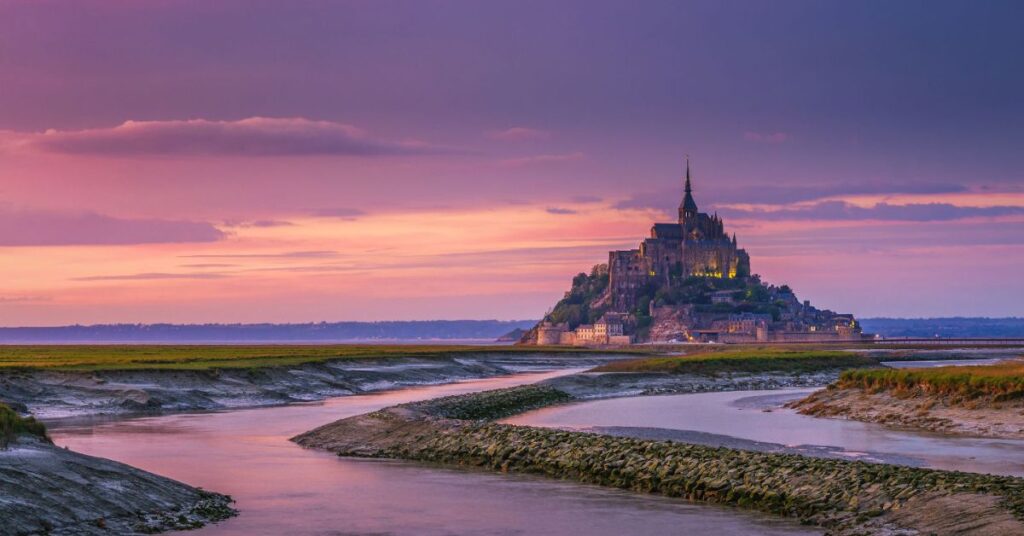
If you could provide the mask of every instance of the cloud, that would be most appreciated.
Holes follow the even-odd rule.
[[[223,221],[223,226],[237,228],[261,228],[284,227],[295,225],[291,222],[280,220],[272,220],[267,219],[263,220],[246,221],[232,220]]]
[[[715,205],[735,203],[768,205],[772,204],[781,205],[838,196],[861,195],[962,193],[968,190],[964,185],[950,183],[921,181],[899,181],[860,180],[833,183],[797,186],[783,185],[762,185],[716,188],[713,194]],[[682,197],[682,187],[637,193],[614,204],[613,207],[619,209],[665,209],[674,208]],[[703,200],[700,187],[701,183],[695,181],[694,188],[699,206]]]
[[[180,267],[187,268],[198,268],[202,269],[211,268],[221,268],[236,267],[236,264],[224,263],[196,263],[192,264],[184,264]]]
[[[337,208],[330,208],[320,209],[313,212],[313,215],[317,217],[338,218],[348,220],[354,220],[367,214],[364,210],[346,207],[341,207]]]
[[[777,144],[785,142],[789,137],[786,133],[780,132],[762,134],[757,132],[748,131],[743,134],[744,139],[754,142],[760,143]]]
[[[277,259],[281,258],[296,259],[323,258],[334,258],[339,256],[338,252],[325,250],[314,250],[310,251],[295,251],[276,253],[225,254],[199,254],[183,255],[179,258],[231,259],[233,258],[246,259]]]
[[[550,132],[538,129],[523,127],[513,127],[502,130],[493,130],[485,133],[488,138],[497,140],[508,141],[522,141],[547,139],[551,137]]]
[[[20,303],[43,302],[52,300],[52,297],[39,295],[0,295],[0,304],[9,303]]]
[[[948,221],[979,217],[994,217],[1024,214],[1024,207],[1016,206],[1002,206],[982,207],[960,206],[944,203],[930,203],[897,205],[885,203],[879,203],[869,207],[862,207],[839,201],[827,201],[801,207],[773,210],[722,208],[720,212],[723,216],[739,218],[776,221],[785,220],[827,220],[836,221],[869,220],[925,222],[936,221]]]
[[[318,121],[301,118],[276,118],[253,117],[235,121],[223,121],[200,119],[157,121],[127,121],[115,127],[72,131],[49,130],[41,134],[29,135],[23,144],[38,150],[55,153],[112,156],[241,156],[249,157],[270,156],[313,156],[317,155],[358,156],[406,155],[445,152],[439,148],[420,142],[395,142],[371,138],[363,131],[351,125],[327,121]]]
[[[557,207],[550,207],[546,209],[546,213],[557,215],[566,215],[577,214],[577,211],[572,209]]]
[[[538,155],[500,160],[500,165],[508,167],[521,167],[541,164],[560,163],[582,160],[585,156],[583,152],[575,152],[571,153]]]
[[[71,213],[25,209],[7,209],[0,207],[0,246],[51,246],[74,245],[119,245],[169,243],[214,242],[224,238],[225,234],[212,224],[205,222],[174,220],[118,218],[91,212]]]
[[[226,277],[226,274],[204,272],[206,273],[172,273],[151,272],[147,273],[124,274],[112,275],[87,276],[71,278],[75,281],[118,281],[141,280],[171,280],[194,279],[220,279]]]

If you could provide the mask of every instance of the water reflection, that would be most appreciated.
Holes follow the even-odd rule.
[[[845,420],[809,417],[781,407],[783,403],[809,395],[815,389],[792,389],[777,391],[749,391],[639,397],[590,401],[532,411],[506,420],[513,424],[580,429],[599,427],[614,427],[619,434],[634,428],[640,436],[648,429],[695,432],[801,448],[808,451],[823,451],[819,447],[834,447],[830,451],[848,458],[909,464],[936,468],[986,473],[1024,476],[1024,441],[943,436],[935,433],[893,430],[876,424]]]
[[[301,535],[390,534],[398,535],[633,534],[679,534],[683,533],[793,535],[819,533],[793,523],[735,509],[687,504],[679,500],[568,483],[524,475],[504,475],[391,461],[347,459],[296,447],[287,438],[333,420],[408,401],[523,384],[576,371],[562,370],[331,399],[323,403],[211,413],[177,415],[104,422],[58,422],[51,433],[57,444],[85,453],[115,459],[198,486],[231,494],[237,501],[241,516],[190,534]]]

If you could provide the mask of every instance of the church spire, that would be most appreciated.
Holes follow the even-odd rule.
[[[691,220],[695,218],[698,212],[698,208],[692,195],[690,165],[689,164],[689,157],[687,154],[686,163],[686,167],[684,195],[684,199],[679,208],[680,221]]]
[[[689,155],[687,155],[686,158],[685,188],[685,195],[690,196],[692,192],[691,185]]]

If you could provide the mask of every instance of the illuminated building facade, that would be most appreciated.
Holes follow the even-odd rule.
[[[738,248],[735,233],[731,237],[725,232],[723,220],[716,215],[699,212],[692,194],[690,166],[687,158],[686,166],[684,196],[678,210],[678,221],[674,223],[655,223],[651,229],[650,237],[641,242],[638,249],[609,252],[610,285],[613,309],[626,312],[635,306],[636,291],[652,282],[660,285],[669,284],[672,278],[684,278],[688,276],[699,276],[723,278],[745,277],[750,274],[750,260],[745,250]]]

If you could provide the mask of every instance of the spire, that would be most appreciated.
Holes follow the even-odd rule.
[[[689,162],[689,157],[687,154],[686,161],[686,169],[684,195],[684,199],[679,209],[681,219],[688,219],[696,216],[698,209],[692,195],[691,180],[691,176]]]
[[[686,157],[686,162],[685,185],[685,194],[690,195],[692,191],[691,186],[690,167],[689,158],[689,154]]]

